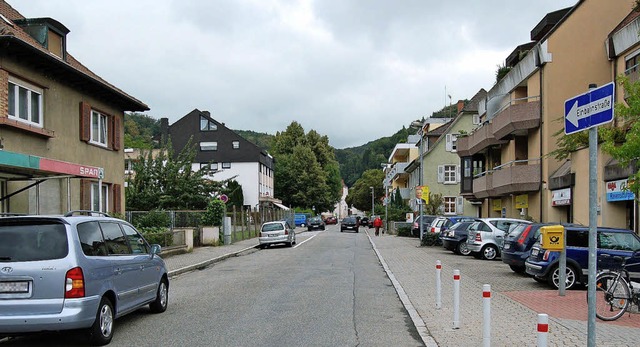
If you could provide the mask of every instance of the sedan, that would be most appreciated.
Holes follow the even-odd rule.
[[[325,218],[325,223],[326,225],[337,224],[338,222],[337,218],[333,216],[332,216]]]
[[[289,247],[296,243],[296,237],[294,229],[285,221],[276,221],[272,222],[267,222],[262,224],[259,236],[259,240],[260,248],[265,248],[271,245],[283,243]]]
[[[359,231],[359,221],[355,218],[357,217],[349,216],[344,218],[341,222],[341,226],[340,229],[342,233],[346,230],[352,230],[356,232],[357,234]]]
[[[319,217],[313,217],[308,220],[307,228],[309,232],[315,229],[325,230],[325,222]]]

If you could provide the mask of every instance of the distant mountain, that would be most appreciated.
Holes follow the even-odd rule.
[[[261,133],[249,130],[232,130],[242,137],[247,140],[251,142],[261,148],[268,151],[270,149],[272,141],[274,135],[269,134],[265,133]]]

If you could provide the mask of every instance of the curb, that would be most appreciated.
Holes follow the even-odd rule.
[[[205,268],[210,265],[221,261],[231,257],[237,256],[241,253],[253,249],[257,249],[260,245],[255,245],[250,247],[249,247],[233,252],[207,260],[191,265],[176,269],[168,272],[168,276],[171,278],[187,272]]]
[[[378,250],[369,233],[368,230],[365,231],[374,250],[384,270],[391,281],[401,301],[409,315],[423,342],[428,347],[438,347],[438,343],[434,340],[424,322],[411,302],[406,293],[389,268],[384,259]]]

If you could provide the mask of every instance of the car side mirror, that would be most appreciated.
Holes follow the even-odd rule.
[[[161,253],[162,247],[158,244],[152,244],[151,247],[151,255],[159,255]]]
[[[637,250],[633,252],[632,257],[633,258],[640,258],[640,250]]]

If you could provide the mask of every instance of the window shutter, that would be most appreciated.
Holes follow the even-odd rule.
[[[121,213],[122,211],[121,200],[121,185],[119,184],[113,184],[112,187],[112,196],[113,206],[112,211],[115,213]]]
[[[112,139],[113,143],[112,144],[113,150],[118,151],[121,149],[121,121],[119,117],[117,116],[113,116],[113,124]]]
[[[90,210],[92,209],[91,205],[91,181],[87,179],[81,179],[80,182],[80,209],[85,210]]]
[[[456,196],[456,213],[460,215],[462,215],[464,212],[464,200],[462,196],[458,196],[457,198]]]
[[[472,119],[472,123],[473,125],[477,125],[480,124],[480,115],[476,114],[474,114]]]
[[[91,107],[89,103],[85,102],[80,102],[80,112],[79,116],[80,122],[80,140],[82,141],[89,142],[90,138],[91,122]]]
[[[460,165],[455,165],[456,181],[456,183],[460,183],[461,179],[460,170]]]
[[[452,138],[451,134],[446,134],[445,150],[448,151],[452,151]]]
[[[440,183],[444,182],[444,165],[439,165],[437,169],[438,170],[437,175],[437,182]]]

